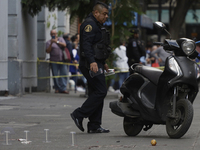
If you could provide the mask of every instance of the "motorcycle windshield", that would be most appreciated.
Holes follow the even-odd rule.
[[[176,48],[180,48],[180,47],[176,41],[177,40],[171,40],[167,39],[165,40],[168,44],[168,45],[172,46]]]

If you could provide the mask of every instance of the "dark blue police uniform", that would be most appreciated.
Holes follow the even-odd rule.
[[[107,93],[106,83],[105,80],[105,76],[103,73],[92,78],[89,73],[91,63],[95,62],[98,64],[98,68],[100,68],[104,70],[105,59],[96,59],[95,55],[94,45],[100,41],[102,40],[102,32],[101,28],[102,26],[91,13],[85,20],[80,27],[80,57],[79,68],[87,80],[88,86],[88,97],[81,107],[77,108],[71,115],[73,115],[72,118],[73,119],[80,130],[84,131],[83,127],[82,126],[82,122],[83,118],[88,118],[89,120],[87,127],[88,127],[88,131],[90,134],[90,131],[100,128],[102,117],[102,112],[104,101],[104,99]]]
[[[135,39],[132,37],[128,39],[130,40],[129,41],[127,46],[127,50],[126,53],[127,51],[128,62],[129,68],[132,64],[137,63],[141,62],[140,61],[140,59],[143,55],[145,58],[146,54],[145,48],[143,42],[137,39]]]

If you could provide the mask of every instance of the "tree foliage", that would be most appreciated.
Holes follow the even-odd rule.
[[[123,40],[125,40],[130,34],[129,29],[134,27],[132,26],[134,26],[131,22],[135,20],[135,16],[133,12],[137,12],[141,13],[139,2],[140,1],[126,0],[120,0],[116,1],[110,0],[109,3],[111,4],[110,7],[111,12],[109,17],[112,22],[112,29],[111,27],[112,35],[112,41],[113,41],[112,45],[117,46],[119,46],[120,39]]]
[[[92,8],[92,7],[94,4],[93,0],[21,0],[23,11],[27,11],[31,16],[35,16],[36,15],[41,11],[42,7],[43,6],[44,6],[48,7],[50,11],[52,11],[56,9],[54,8],[58,8],[58,10],[63,11],[67,8],[70,8],[70,13],[72,17],[76,15],[77,15],[80,17],[81,21],[90,10],[90,9],[87,8]]]
[[[112,44],[111,45],[112,48],[116,48],[120,43],[120,39],[122,40],[126,40],[129,35],[130,37],[130,34],[129,29],[134,26],[131,22],[135,20],[135,17],[133,12],[137,12],[141,13],[140,6],[139,4],[140,0],[99,0],[109,5],[109,18],[112,22],[112,26],[107,28],[111,29],[110,30],[112,36],[111,37]],[[50,11],[52,11],[56,8],[61,11],[66,10],[64,9],[69,8],[69,11],[71,19],[77,15],[80,21],[80,22],[91,12],[94,5],[97,0],[21,0],[23,11],[27,11],[31,16],[34,16],[38,14],[41,10],[43,6],[44,6],[48,7]],[[114,57],[112,54],[109,62],[113,61]],[[113,64],[109,63],[110,67]]]
[[[21,0],[23,11],[26,11],[33,16],[38,14],[41,10],[43,5],[44,6],[48,7],[50,11],[54,10],[56,8],[61,11],[67,9],[65,8],[70,8],[71,19],[75,16],[78,16],[81,22],[89,13],[90,13],[94,4],[96,0]],[[134,15],[131,14],[132,11],[139,12],[141,12],[139,2],[141,2],[141,0],[99,0],[104,2],[108,4],[112,4],[112,9],[111,7],[112,13],[110,14],[110,18],[114,24],[112,27],[112,35],[113,43],[115,43],[115,39],[119,39],[119,35],[120,36],[122,32],[125,35],[129,34],[126,29],[130,27],[131,25],[131,20],[134,20]],[[184,22],[188,10],[192,7],[194,8],[199,1],[200,0],[161,0],[164,2],[173,3],[171,12],[169,28],[173,38],[177,38],[179,36],[180,28]],[[145,7],[149,4],[154,3],[154,4],[158,3],[158,0],[142,0],[142,1],[146,3]],[[127,26],[123,26],[123,22],[127,22]],[[198,19],[196,15],[193,16],[197,19]]]
[[[112,26],[111,31],[112,29],[112,43],[115,45],[114,43],[119,43],[119,38],[124,38],[129,35],[129,31],[126,29],[128,29],[133,26],[131,22],[135,19],[133,12],[140,12],[139,0],[99,0],[106,3],[109,5],[110,14],[109,17],[112,22]],[[61,11],[66,10],[64,9],[69,8],[71,18],[75,17],[73,16],[78,16],[80,21],[81,21],[91,12],[93,7],[95,3],[95,0],[75,0],[77,1],[71,0],[26,0],[21,0],[23,11],[27,11],[30,15],[34,16],[38,14],[41,10],[43,5],[44,6],[48,7],[50,11],[52,11],[56,8]],[[124,25],[124,22],[126,22],[126,25]]]

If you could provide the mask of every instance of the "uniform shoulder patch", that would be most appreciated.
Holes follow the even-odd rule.
[[[89,24],[84,28],[85,32],[91,32],[92,30],[92,26]]]
[[[133,47],[137,47],[137,45],[136,41],[133,41],[132,45]]]

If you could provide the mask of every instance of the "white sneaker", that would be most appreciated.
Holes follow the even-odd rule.
[[[117,93],[118,94],[118,98],[119,100],[122,95],[123,97],[123,95],[120,91],[119,89]]]
[[[84,91],[86,90],[81,87],[77,87],[77,91],[82,92],[86,92]]]
[[[116,92],[115,91],[112,86],[109,86],[108,91],[112,92]]]
[[[70,90],[74,90],[75,86],[75,82],[74,81],[70,79],[69,82],[69,88]]]
[[[116,92],[114,93],[121,93],[119,89],[118,89],[114,91]]]

